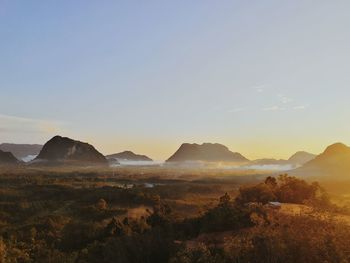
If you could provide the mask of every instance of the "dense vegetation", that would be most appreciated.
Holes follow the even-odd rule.
[[[238,188],[235,183],[209,184],[198,182],[166,181],[150,188],[129,181],[100,183],[107,179],[90,174],[86,176],[68,177],[64,179],[55,176],[39,177],[18,177],[0,176],[0,262],[170,262],[174,263],[181,262],[350,262],[350,251],[347,242],[350,237],[350,228],[348,223],[342,221],[338,215],[345,212],[331,203],[325,191],[316,183],[309,183],[303,180],[285,175],[274,177],[267,177],[263,182]],[[267,204],[271,201],[294,204],[307,209],[299,214],[288,213],[272,208]],[[202,201],[206,204],[195,213],[188,212]],[[203,197],[218,196],[217,202],[212,203]],[[187,204],[190,196],[193,203]]]

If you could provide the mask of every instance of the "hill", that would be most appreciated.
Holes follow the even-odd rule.
[[[106,158],[114,158],[118,160],[138,161],[152,161],[152,159],[145,155],[142,155],[136,154],[131,151],[124,151],[119,153],[108,155],[107,154]]]
[[[227,147],[221,144],[215,143],[216,144],[211,143],[195,144],[184,143],[180,147],[166,162],[181,162],[192,161],[215,162],[235,162],[239,163],[248,162],[249,160],[239,153],[235,152],[231,152]]]
[[[0,144],[0,150],[7,152],[11,152],[17,159],[23,159],[28,157],[29,156],[37,156],[40,152],[43,146],[42,145],[34,144],[19,144],[7,143],[4,143]]]
[[[39,154],[32,163],[38,163],[59,164],[82,165],[107,165],[107,159],[91,145],[87,143],[82,142],[65,137],[55,136],[45,144]]]
[[[315,159],[316,155],[314,154],[309,153],[304,151],[298,151],[288,159],[289,164],[302,165],[314,159]]]
[[[303,165],[303,166],[295,171],[295,173],[302,175],[324,176],[325,175],[342,176],[350,174],[350,148],[344,144],[340,143],[335,143],[335,144],[328,146],[325,151],[312,160]]]
[[[254,160],[249,163],[249,165],[258,165],[263,166],[267,165],[286,166],[290,166],[291,168],[301,166],[316,157],[316,155],[307,152],[301,151],[299,151],[292,155],[288,160],[267,158]]]
[[[5,152],[1,150],[0,151],[0,165],[14,165],[19,163],[19,162],[14,156],[11,152]]]

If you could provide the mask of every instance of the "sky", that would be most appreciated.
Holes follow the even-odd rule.
[[[287,158],[299,149],[319,154],[327,145],[340,141],[350,145],[350,15],[350,2],[346,0],[285,1],[269,0],[264,1],[204,0],[198,1],[138,0],[94,1],[86,0],[38,1],[0,0],[0,142],[29,143],[44,143],[56,134],[89,142],[105,155],[129,149],[158,160],[166,159],[184,142],[198,143],[207,142],[221,143],[249,158]]]

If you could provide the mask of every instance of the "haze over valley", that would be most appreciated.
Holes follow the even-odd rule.
[[[175,174],[177,168],[198,169],[211,169],[241,171],[243,172],[247,170],[255,171],[257,174],[269,172],[273,174],[276,172],[288,172],[292,174],[306,177],[311,176],[322,177],[326,176],[348,179],[348,174],[350,159],[350,148],[344,144],[340,143],[336,143],[329,146],[321,154],[317,155],[303,151],[299,151],[292,155],[287,160],[267,158],[252,160],[248,159],[238,152],[233,152],[224,145],[216,143],[206,143],[200,144],[183,143],[176,152],[164,161],[155,161],[146,155],[136,154],[127,150],[119,153],[111,154],[105,156],[97,150],[93,145],[66,137],[59,136],[55,136],[43,145],[15,144],[4,143],[0,145],[1,150],[0,162],[4,165],[11,165],[15,167],[43,167],[47,166],[54,167],[86,167],[103,166],[107,167],[140,166],[166,167],[174,170]],[[33,157],[26,161],[29,156]]]
[[[350,30],[350,1],[242,1],[160,1],[67,1],[0,1],[0,263],[293,263],[350,263],[350,114]]]

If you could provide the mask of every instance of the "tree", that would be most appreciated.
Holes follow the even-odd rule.
[[[276,197],[273,189],[268,185],[264,183],[260,183],[260,184],[252,186],[242,187],[239,190],[239,194],[236,199],[237,204],[244,204],[253,202],[256,203],[260,203],[265,204],[271,201],[275,201]]]
[[[295,203],[300,204],[313,199],[317,198],[317,193],[320,192],[320,186],[316,183],[312,183],[310,184],[303,180],[298,178],[289,176],[286,174],[279,176],[277,180],[273,177],[267,177],[264,182],[256,185],[250,186],[241,187],[239,190],[239,194],[236,199],[236,202],[240,204],[252,203],[252,202],[265,204],[271,201],[277,201],[287,203]]]
[[[104,210],[107,209],[107,202],[103,199],[99,199],[99,200],[96,205],[96,208],[100,210]]]
[[[275,188],[277,185],[277,181],[275,177],[269,176],[265,179],[265,184],[271,186],[273,188]]]
[[[110,223],[106,226],[105,231],[106,235],[110,236],[111,235],[121,236],[130,233],[130,229],[127,218],[124,218],[123,222],[120,222],[118,219],[114,218],[113,218]]]
[[[276,192],[277,199],[281,202],[292,203],[296,203],[301,204],[307,200],[314,199],[319,188],[319,184],[309,184],[304,180],[289,176],[285,174],[278,177],[278,188]]]

